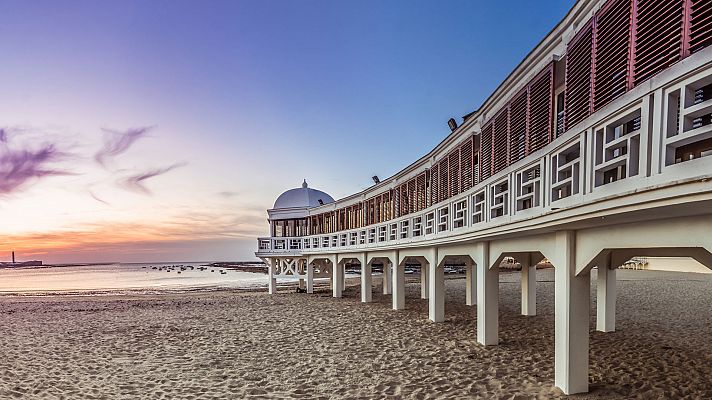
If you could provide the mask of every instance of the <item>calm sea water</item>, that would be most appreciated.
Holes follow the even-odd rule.
[[[197,268],[206,263],[170,263],[120,264],[32,268],[0,268],[0,294],[14,294],[27,295],[68,293],[87,294],[98,294],[143,292],[144,293],[172,291],[207,290],[225,288],[246,288],[267,287],[267,274],[246,272],[208,266],[204,271]],[[194,268],[168,270],[165,268],[172,265],[194,266]],[[154,267],[164,269],[151,269]]]

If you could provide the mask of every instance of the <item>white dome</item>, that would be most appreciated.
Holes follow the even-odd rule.
[[[334,199],[329,195],[324,192],[314,189],[308,187],[306,181],[303,181],[302,187],[289,190],[280,195],[275,202],[273,209],[300,208],[309,207],[313,207],[334,202]],[[319,199],[323,202],[320,204]]]

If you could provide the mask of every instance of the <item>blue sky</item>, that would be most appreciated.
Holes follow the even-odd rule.
[[[29,174],[26,180],[0,193],[0,220],[6,221],[0,233],[10,240],[0,247],[0,256],[17,247],[29,257],[56,262],[81,261],[235,260],[253,258],[255,236],[267,233],[266,211],[282,191],[299,185],[302,179],[338,198],[369,187],[371,175],[390,176],[431,149],[448,134],[447,119],[473,111],[571,8],[573,0],[487,2],[483,1],[308,1],[31,1],[0,1],[0,46],[3,50],[0,105],[0,127],[8,132],[7,154],[33,153],[49,145],[62,155],[41,166],[61,174]],[[105,165],[95,161],[95,154],[134,128],[146,131]],[[136,177],[141,186],[126,184]]]

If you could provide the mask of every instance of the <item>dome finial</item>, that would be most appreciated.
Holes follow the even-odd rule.
[[[308,185],[305,178],[302,184],[302,188],[308,188]]]

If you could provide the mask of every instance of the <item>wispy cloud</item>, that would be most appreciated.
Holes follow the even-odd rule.
[[[97,201],[106,205],[110,205],[110,203],[109,203],[98,196],[91,190],[88,190],[89,193],[92,198]]]
[[[146,180],[162,175],[175,169],[187,165],[186,161],[185,162],[177,163],[164,168],[157,168],[124,178],[120,180],[120,185],[129,190],[146,194],[151,194],[151,192],[145,185]]]
[[[68,157],[68,154],[57,149],[56,145],[49,143],[45,143],[35,148],[31,148],[27,147],[18,149],[14,149],[9,146],[8,131],[5,129],[0,129],[0,194],[9,194],[21,190],[32,181],[43,177],[63,175],[71,175],[71,172],[53,167],[52,164]]]
[[[226,198],[232,198],[236,196],[238,196],[239,193],[238,192],[226,191],[222,191],[217,193],[218,196]]]
[[[105,168],[108,160],[128,150],[134,142],[146,135],[153,127],[141,127],[129,129],[123,132],[107,129],[102,129],[105,133],[103,146],[95,155],[95,161]]]

